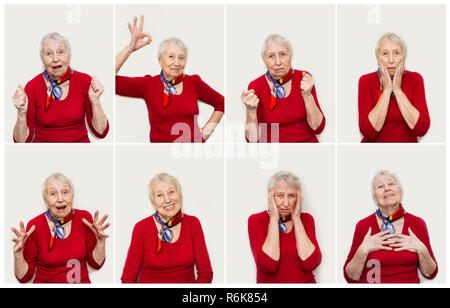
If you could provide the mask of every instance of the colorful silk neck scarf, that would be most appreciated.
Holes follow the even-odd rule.
[[[284,217],[280,217],[279,224],[279,228],[280,232],[285,233],[287,233],[287,227],[285,223],[291,220],[291,215]]]
[[[47,71],[48,70],[44,70],[43,75],[46,80],[50,83],[50,87],[47,91],[47,96],[45,104],[44,109],[46,112],[48,110],[53,99],[58,100],[62,97],[62,90],[60,86],[58,86],[71,78],[74,72],[73,71],[69,66],[66,72],[61,78],[57,80],[53,80],[49,75]]]
[[[68,216],[61,220],[57,220],[51,213],[49,208],[45,213],[47,217],[47,218],[54,223],[54,227],[51,232],[51,236],[49,244],[49,251],[51,251],[55,243],[55,239],[64,239],[65,235],[65,230],[63,226],[63,225],[72,220],[72,219],[74,215],[75,211],[73,208],[71,212],[70,212]]]
[[[160,75],[160,79],[163,83],[165,87],[164,91],[163,106],[165,108],[168,106],[169,102],[169,95],[176,95],[177,92],[175,86],[184,80],[184,73],[179,76],[170,81],[169,81],[164,77],[163,72],[161,69]]]
[[[269,109],[272,110],[274,109],[277,103],[277,98],[284,98],[286,94],[286,92],[283,86],[286,83],[293,78],[293,71],[294,70],[290,69],[287,75],[280,79],[274,79],[270,74],[268,70],[266,73],[266,77],[273,83],[273,87],[271,91],[271,96],[269,105]]]
[[[156,247],[155,252],[157,255],[162,250],[164,242],[169,243],[172,241],[173,235],[173,231],[170,229],[175,226],[181,222],[183,218],[183,214],[181,210],[177,213],[177,214],[166,223],[160,219],[158,212],[155,212],[153,216],[154,216],[155,220],[161,225],[161,229],[158,235],[157,243]]]
[[[400,204],[399,208],[396,212],[391,215],[387,217],[384,217],[379,209],[376,210],[376,215],[381,219],[383,223],[382,227],[382,231],[384,231],[388,230],[390,235],[395,233],[395,229],[392,223],[393,222],[405,216],[406,212],[401,204]]]

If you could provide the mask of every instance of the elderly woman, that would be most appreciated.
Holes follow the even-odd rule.
[[[432,251],[426,225],[422,219],[406,212],[401,202],[403,191],[395,175],[387,171],[380,171],[375,176],[372,183],[373,198],[378,208],[374,214],[358,222],[354,235],[352,246],[344,267],[344,275],[347,281],[353,283],[419,283],[418,268],[424,277],[428,279],[434,278],[439,270]]]
[[[150,125],[150,142],[205,142],[210,136],[224,114],[224,97],[209,86],[197,75],[185,75],[184,71],[187,59],[187,49],[184,43],[176,38],[171,38],[162,42],[158,49],[158,60],[162,70],[159,75],[132,78],[130,77],[116,76],[116,91],[118,95],[144,99],[147,106]],[[149,34],[143,32],[144,17],[142,15],[138,26],[136,16],[132,25],[128,22],[128,27],[131,34],[131,41],[116,57],[116,75],[124,63],[132,53],[151,43],[152,39]],[[199,112],[197,100],[202,101],[214,107],[214,111],[204,127],[200,129],[197,122],[197,116]]]
[[[19,282],[24,283],[29,281],[34,277],[33,283],[90,283],[87,264],[94,269],[101,269],[106,259],[105,246],[107,235],[103,232],[110,224],[104,224],[108,216],[106,214],[99,222],[97,210],[93,219],[89,212],[73,208],[74,189],[71,180],[60,173],[54,173],[45,180],[42,194],[47,208],[46,212],[36,217],[30,221],[25,229],[23,222],[20,222],[20,229],[10,228],[15,233],[14,244],[14,271]]]
[[[288,40],[277,34],[272,34],[266,38],[262,50],[262,57],[267,69],[266,73],[250,83],[247,90],[243,91],[241,98],[242,103],[246,106],[246,129],[245,133],[247,141],[252,142],[318,142],[316,135],[323,131],[325,124],[325,118],[319,106],[315,88],[315,82],[312,76],[306,71],[295,70],[291,67],[292,53],[292,46]]]
[[[250,243],[257,269],[257,283],[316,283],[313,272],[321,262],[321,253],[316,239],[314,219],[311,215],[302,212],[302,205],[303,197],[299,180],[296,176],[288,172],[280,171],[272,176],[268,184],[268,210],[249,217],[248,228]]]
[[[378,71],[361,76],[359,81],[358,98],[360,132],[363,136],[362,142],[418,142],[418,137],[424,136],[430,127],[430,120],[425,95],[424,82],[422,76],[418,73],[405,70],[405,61],[407,53],[406,43],[395,33],[387,33],[382,36],[377,43],[375,52],[378,63]]]
[[[41,39],[40,54],[44,68],[44,72],[38,75],[26,84],[25,88],[19,86],[13,96],[14,105],[18,111],[13,136],[15,142],[89,142],[86,126],[86,121],[94,137],[103,138],[107,135],[109,128],[108,122],[101,106],[100,97],[105,89],[96,78],[74,70],[70,66],[71,48],[67,39],[57,33],[49,33]]]
[[[155,210],[154,214],[142,220],[136,224],[133,230],[131,241],[121,279],[123,283],[208,283],[212,281],[213,274],[204,236],[200,222],[196,217],[185,214],[182,210],[182,192],[180,184],[176,178],[166,173],[159,173],[151,180],[148,187],[150,200]]]

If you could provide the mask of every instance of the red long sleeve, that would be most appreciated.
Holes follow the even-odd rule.
[[[213,274],[204,236],[199,220],[196,217],[184,214],[179,239],[173,243],[165,243],[161,252],[156,256],[155,249],[157,241],[157,229],[153,217],[151,216],[137,223],[133,231],[132,237],[121,279],[123,283],[211,283]],[[197,270],[197,278],[195,277],[194,268]]]
[[[29,134],[26,142],[64,142],[69,143],[90,142],[86,126],[86,121],[92,134],[98,138],[104,138],[107,134],[109,130],[109,122],[103,132],[96,131],[92,122],[93,118],[91,105],[88,94],[90,83],[92,78],[86,74],[75,71],[70,81],[69,92],[66,98],[58,101],[54,100],[48,110],[44,111],[47,87],[44,78],[41,73],[26,84],[25,89],[28,98],[27,125],[29,129]]]
[[[96,235],[81,221],[84,218],[92,223],[92,216],[87,211],[79,210],[75,210],[75,215],[73,219],[70,233],[64,240],[57,240],[53,248],[49,253],[48,247],[51,234],[45,214],[41,214],[29,222],[27,226],[27,231],[34,225],[36,229],[30,236],[25,244],[23,252],[25,260],[28,265],[28,270],[24,277],[18,280],[22,283],[29,282],[35,275],[34,283],[66,283],[75,282],[70,279],[77,279],[82,283],[90,283],[88,265],[94,269],[100,269],[104,263],[98,265],[93,258],[92,254],[97,242]],[[75,272],[79,273],[78,279]],[[79,265],[79,271],[75,267]],[[75,263],[80,264],[75,266]]]
[[[152,77],[148,75],[144,77],[132,77],[116,76],[116,94],[118,95],[136,98],[142,98],[146,103],[150,125],[150,142],[203,142],[197,121],[198,109],[198,100],[210,105],[217,111],[224,112],[224,97],[209,86],[197,75],[185,75],[182,92],[178,95],[169,95],[169,105],[163,109],[163,96],[164,86],[158,75]]]
[[[320,134],[324,129],[326,121],[318,101],[315,87],[313,87],[312,92],[316,105],[322,114],[323,118],[321,124],[314,130],[308,125],[305,103],[301,93],[300,85],[303,71],[294,70],[290,95],[282,99],[278,98],[276,107],[271,111],[269,107],[271,94],[269,85],[264,74],[249,84],[248,89],[253,89],[258,97],[259,101],[257,111],[258,123],[261,128],[260,142],[318,142],[316,135]],[[278,139],[275,138],[278,134]]]
[[[376,131],[370,122],[368,116],[377,103],[380,87],[380,82],[376,72],[364,75],[359,79],[358,92],[359,123],[360,131],[363,136],[362,142],[418,142],[417,137],[421,137],[425,135],[429,128],[430,124],[430,119],[426,102],[423,78],[419,73],[406,71],[402,78],[402,83],[401,87],[410,102],[419,112],[419,118],[414,128],[410,129],[403,117],[398,106],[395,96],[391,95],[390,101],[384,125],[380,131]]]
[[[298,255],[297,245],[294,230],[286,234],[280,232],[280,258],[278,261],[274,260],[261,250],[266,239],[270,220],[269,214],[265,211],[249,217],[248,228],[250,244],[255,261],[257,270],[257,283],[315,283],[315,278],[313,272],[321,262],[322,257],[319,246],[316,239],[315,232],[314,220],[312,216],[306,213],[301,213],[301,219],[306,231],[308,237],[315,246],[315,250],[306,260],[302,260]]]
[[[368,255],[366,264],[370,260],[376,260],[381,264],[380,275],[380,279],[381,283],[419,283],[420,281],[418,274],[418,257],[416,253],[405,251],[400,252],[379,250]],[[380,232],[379,226],[375,214],[373,214],[359,222],[356,227],[352,244],[350,251],[344,266],[344,276],[348,283],[368,283],[367,277],[370,276],[371,268],[365,267],[359,281],[352,280],[347,274],[345,270],[347,265],[353,258],[356,252],[360,246],[369,228],[372,228],[371,235],[373,235]],[[401,234],[409,235],[408,228],[411,228],[412,232],[425,244],[432,258],[436,263],[436,269],[432,275],[425,278],[432,279],[437,275],[438,270],[437,263],[432,250],[425,221],[409,213],[404,216],[404,226]]]

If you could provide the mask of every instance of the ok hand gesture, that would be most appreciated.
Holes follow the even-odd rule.
[[[131,36],[131,40],[129,44],[130,47],[132,52],[136,51],[145,46],[149,45],[152,41],[152,39],[149,33],[144,33],[143,31],[144,17],[145,16],[141,15],[139,25],[137,25],[137,17],[134,17],[132,26],[128,21],[128,28],[130,32]]]

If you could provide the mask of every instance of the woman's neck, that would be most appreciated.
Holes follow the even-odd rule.
[[[400,205],[401,204],[395,204],[395,205],[384,207],[385,208],[381,207],[379,208],[381,212],[384,217],[388,217],[394,214],[399,209]]]

